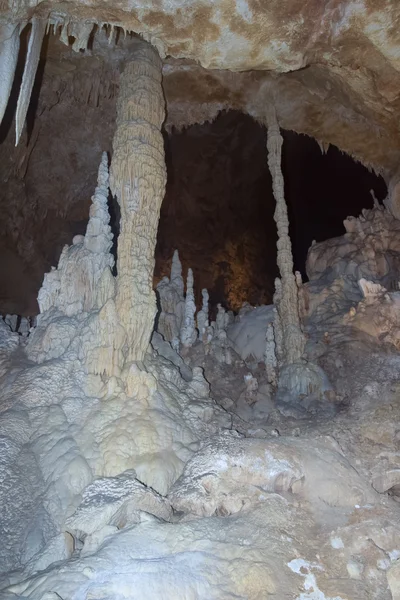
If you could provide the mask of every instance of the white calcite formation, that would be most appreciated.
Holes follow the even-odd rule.
[[[193,271],[189,267],[188,271],[186,285],[186,290],[184,316],[181,327],[180,338],[183,348],[188,348],[193,345],[197,338],[197,332],[195,326],[195,319],[196,307],[193,288],[194,284]]]
[[[264,358],[266,346],[266,336],[268,324],[272,322],[273,316],[273,305],[269,306],[262,306],[248,309],[232,324],[227,328],[227,334],[235,351],[244,360],[254,360],[261,362]]]
[[[209,295],[207,289],[202,289],[202,308],[198,312],[196,316],[197,322],[198,336],[200,341],[203,341],[203,343],[207,343],[207,331],[209,327]]]
[[[289,235],[289,223],[284,193],[284,183],[281,168],[281,150],[283,142],[274,108],[270,108],[267,116],[268,130],[267,144],[268,152],[268,165],[272,176],[273,190],[276,206],[274,217],[277,227],[278,234],[277,251],[277,262],[281,276],[280,285],[280,292],[274,300],[279,318],[282,331],[282,351],[284,364],[289,365],[300,361],[303,355],[305,340],[301,327],[298,306],[298,290],[293,268],[293,262],[291,242]]]
[[[263,599],[296,600],[397,600],[400,586],[399,370],[400,364],[399,223],[389,211],[377,207],[345,222],[346,235],[311,247],[307,265],[310,281],[304,285],[294,274],[280,161],[281,139],[276,118],[268,118],[270,162],[277,208],[279,278],[273,307],[244,307],[236,321],[220,306],[216,322],[207,326],[207,295],[200,320],[207,344],[197,340],[192,271],[188,273],[186,298],[178,253],[174,255],[170,280],[159,285],[162,331],[153,332],[156,308],[152,282],[157,221],[165,184],[165,166],[161,128],[165,113],[161,79],[162,63],[154,47],[139,39],[120,81],[117,124],[111,168],[111,188],[121,206],[121,231],[118,241],[118,276],[112,276],[111,234],[108,211],[108,160],[102,156],[86,234],[64,248],[57,267],[46,275],[39,297],[40,313],[35,330],[24,340],[0,319],[0,598],[7,600],[114,600]],[[18,105],[17,132],[25,116],[44,29],[34,17]],[[0,65],[4,78],[0,109],[11,88],[7,68],[15,68],[18,29],[7,25],[2,31]],[[75,49],[85,48],[93,25],[55,13],[50,18],[65,41],[73,34]],[[160,22],[162,11],[145,32],[150,39]],[[281,68],[291,68],[281,43]],[[240,53],[232,53],[231,64],[240,65]],[[349,16],[345,6],[337,32]],[[177,352],[179,334],[186,361]],[[241,7],[245,21],[254,17]]]
[[[128,477],[132,490],[128,493],[130,500],[135,489],[148,496],[166,493],[198,446],[200,440],[232,424],[230,417],[215,405],[209,394],[194,392],[190,368],[183,371],[157,351],[140,366],[133,364],[124,369],[124,358],[115,342],[125,337],[115,308],[116,284],[112,272],[111,238],[107,208],[107,160],[103,155],[86,235],[75,240],[72,246],[64,248],[58,267],[46,276],[40,298],[42,310],[35,330],[29,338],[25,351],[31,363],[21,362],[5,377],[1,405],[1,432],[4,442],[2,455],[0,485],[1,505],[5,506],[9,497],[16,499],[1,521],[3,545],[0,554],[0,569],[3,574],[16,569],[29,575],[37,564],[47,567],[49,562],[66,559],[68,539],[57,536],[74,529],[69,518],[79,506],[85,489],[97,478],[112,477],[131,469],[136,469],[138,481]],[[3,321],[1,357],[7,370],[12,353],[18,346],[18,335],[10,331]],[[147,508],[160,518],[168,514]],[[145,503],[137,503],[138,510],[146,512]],[[114,527],[112,519],[103,526]],[[97,542],[103,536],[95,530]],[[94,538],[86,548],[96,546]]]
[[[117,126],[113,141],[113,157],[110,174],[110,189],[119,202],[121,213],[121,229],[119,238],[117,268],[118,274],[115,304],[119,320],[127,338],[122,344],[116,335],[114,345],[124,351],[127,361],[142,360],[148,347],[157,311],[155,294],[153,290],[154,255],[160,207],[164,196],[166,181],[166,168],[164,158],[164,142],[161,129],[165,116],[165,103],[161,84],[162,74],[162,63],[157,51],[149,44],[138,41],[131,62],[127,63],[121,76],[117,106]]]
[[[66,520],[65,527],[75,538],[85,540],[86,536],[94,534],[108,526],[115,527],[119,529],[128,525],[141,522],[143,513],[148,514],[165,521],[171,520],[172,510],[167,501],[137,480],[135,471],[127,471],[115,477],[97,479],[83,491],[82,500],[75,512]]]
[[[265,363],[268,382],[275,386],[277,385],[277,357],[276,352],[275,333],[273,323],[271,320],[267,325],[266,335],[265,342],[266,340],[265,349]]]
[[[157,292],[160,304],[160,311],[158,316],[157,331],[169,342],[177,349],[179,345],[180,333],[184,318],[185,310],[184,284],[182,274],[182,266],[179,257],[178,250],[175,250],[172,260],[171,273],[170,278],[164,277],[157,286]]]
[[[2,514],[1,598],[118,598],[138,599],[221,598],[221,594],[254,599],[277,593],[282,600],[312,598],[349,600],[357,597],[387,600],[396,597],[400,551],[399,506],[395,500],[399,483],[397,453],[399,409],[395,402],[399,360],[395,346],[386,343],[381,355],[381,336],[367,335],[348,320],[349,302],[360,313],[359,303],[378,311],[394,302],[397,292],[385,292],[377,280],[360,282],[351,274],[342,273],[343,287],[333,285],[329,269],[303,286],[313,308],[304,320],[309,338],[305,351],[319,357],[336,386],[349,388],[351,407],[337,415],[325,413],[323,406],[333,406],[329,386],[315,362],[308,364],[319,389],[325,385],[325,399],[312,398],[313,389],[303,389],[301,376],[297,391],[301,400],[288,417],[272,413],[247,428],[245,436],[230,430],[236,414],[217,408],[208,379],[209,365],[181,371],[185,364],[169,343],[156,333],[143,362],[120,367],[120,372],[96,374],[92,352],[95,331],[104,334],[103,308],[94,294],[90,310],[68,315],[62,309],[63,287],[54,296],[56,305],[43,312],[25,350],[33,362],[20,361],[19,337],[4,325],[0,335],[2,364],[10,367],[3,372],[0,429],[2,447],[0,501],[8,510]],[[94,273],[101,263],[110,278],[108,219],[101,219],[88,229],[88,235],[64,252],[57,279],[64,282],[63,271],[72,259],[82,287],[82,273]],[[247,308],[226,331],[237,329],[236,346],[248,358],[263,361],[268,328],[274,318],[274,307]],[[243,385],[250,400],[262,390],[262,381],[247,369],[238,381],[234,368],[223,363],[226,376],[236,387]],[[88,291],[75,283],[74,304],[88,302]],[[111,297],[101,295],[107,306],[115,296],[115,285],[110,287]],[[308,419],[294,428],[292,419],[303,415]],[[346,335],[357,351],[342,346]],[[336,239],[337,252],[343,252],[341,238]],[[320,340],[328,330],[330,343]],[[330,303],[338,297],[336,313]],[[354,368],[354,360],[368,368]]]

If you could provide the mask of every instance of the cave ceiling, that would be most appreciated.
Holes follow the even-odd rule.
[[[400,3],[394,0],[323,1],[319,0],[230,1],[207,2],[147,0],[145,2],[123,1],[61,2],[13,2],[0,8],[0,40],[9,36],[10,24],[24,25],[35,17],[52,23],[57,34],[66,41],[76,40],[75,49],[85,47],[90,36],[102,39],[106,24],[109,34],[117,30],[139,34],[156,46],[164,60],[164,86],[168,110],[168,125],[183,126],[212,119],[222,109],[231,108],[244,111],[261,121],[265,119],[265,105],[275,102],[281,127],[314,136],[323,146],[331,143],[391,179],[398,169],[400,154],[399,114],[400,104]],[[118,60],[129,55],[129,41],[121,39],[115,48],[115,36],[107,51],[102,50],[103,59]]]

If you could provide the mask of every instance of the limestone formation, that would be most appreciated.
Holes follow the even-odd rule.
[[[51,272],[45,275],[43,285],[39,292],[38,299],[39,307],[42,314],[52,308],[56,308],[68,317],[84,312],[89,312],[95,308],[101,308],[114,293],[114,283],[110,270],[115,262],[110,252],[112,244],[112,235],[109,223],[109,216],[107,204],[108,194],[108,162],[107,155],[103,154],[98,173],[97,187],[93,196],[86,236],[75,236],[72,247],[64,247],[57,269],[53,268]]]
[[[207,289],[202,289],[202,308],[198,312],[196,316],[197,322],[198,336],[200,340],[206,343],[207,331],[209,324],[209,295]]]
[[[19,93],[18,102],[16,110],[16,146],[21,138],[22,129],[24,125],[30,101],[32,91],[39,62],[42,43],[46,27],[46,21],[41,19],[33,18],[29,40],[25,66],[23,76]],[[13,52],[18,52],[14,44]],[[8,68],[14,68],[14,64],[10,64]]]
[[[121,229],[118,241],[118,273],[116,303],[119,319],[127,334],[127,361],[142,360],[149,344],[156,314],[156,302],[152,284],[154,265],[154,253],[159,213],[166,183],[166,172],[161,128],[165,115],[163,92],[161,87],[162,65],[157,52],[151,45],[139,41],[132,62],[127,63],[121,77],[117,113],[117,128],[113,142],[113,155],[110,174],[110,185],[112,193],[117,197],[121,210]]]
[[[171,274],[170,279],[164,277],[157,285],[157,290],[160,306],[157,323],[157,331],[169,342],[177,349],[179,346],[180,335],[185,313],[185,307],[184,286],[182,274],[182,267],[179,258],[179,252],[175,250],[172,261]]]
[[[298,293],[295,276],[293,272],[293,262],[291,244],[289,233],[289,224],[286,204],[284,196],[284,185],[281,167],[281,150],[283,141],[273,107],[269,112],[267,117],[268,129],[267,145],[268,149],[268,164],[272,177],[274,197],[276,201],[275,218],[278,232],[277,253],[277,261],[281,277],[281,290],[279,300],[276,304],[282,329],[283,355],[284,364],[292,364],[300,360],[303,355],[305,340],[301,328],[298,307]]]
[[[92,534],[108,525],[120,528],[140,522],[142,512],[152,514],[161,520],[171,520],[172,511],[167,502],[150,489],[148,489],[135,478],[135,472],[128,471],[114,478],[104,478],[95,480],[83,491],[82,500],[76,511],[66,521],[65,525],[67,530],[79,539]]]
[[[227,335],[232,344],[233,350],[244,360],[255,360],[259,362],[263,361],[265,352],[267,327],[273,318],[273,305],[253,308],[246,307],[244,311],[242,310],[239,318],[227,327]]]
[[[238,319],[225,329],[248,362],[248,367],[236,356],[234,366],[201,353],[203,343],[189,347],[186,366],[168,342],[157,333],[143,362],[109,374],[107,364],[123,364],[124,356],[106,354],[107,344],[115,340],[117,313],[112,311],[114,286],[103,285],[105,272],[111,277],[109,257],[110,236],[104,198],[105,193],[95,192],[87,234],[64,251],[61,264],[53,273],[58,285],[51,288],[53,303],[43,312],[25,348],[19,337],[0,321],[0,365],[2,376],[0,431],[3,449],[0,465],[0,504],[9,507],[0,521],[3,544],[0,550],[1,593],[6,598],[81,597],[113,597],[123,589],[127,598],[155,596],[169,600],[220,594],[221,589],[239,597],[262,598],[266,590],[285,599],[315,596],[344,599],[362,597],[389,600],[396,592],[400,536],[398,524],[398,353],[395,345],[382,338],[382,328],[390,316],[392,340],[400,330],[397,291],[384,291],[380,278],[361,282],[354,275],[365,260],[361,247],[382,244],[382,256],[395,262],[396,223],[384,214],[377,221],[389,224],[388,232],[376,226],[374,213],[352,232],[326,244],[325,251],[340,262],[317,275],[324,259],[323,248],[313,247],[315,271],[310,282],[302,285],[310,306],[306,316],[307,350],[317,362],[290,365],[290,385],[298,397],[296,406],[268,397],[266,372],[256,364],[264,359],[265,341],[274,316],[274,307],[245,307]],[[69,315],[64,270],[68,269],[71,289],[81,291],[80,308]],[[336,415],[331,411],[331,387],[325,372],[348,401]],[[234,400],[222,410],[214,399],[221,395],[247,399],[247,412]],[[89,295],[88,274],[96,273],[100,263],[104,268],[97,284],[98,293]],[[361,317],[377,329],[366,334],[355,322]],[[284,364],[279,373],[284,386],[286,373]],[[293,419],[306,419],[294,428]],[[32,361],[20,360],[27,353]]]
[[[195,316],[196,308],[193,288],[194,282],[192,269],[189,268],[187,277],[186,288],[185,307],[184,316],[181,327],[180,336],[181,343],[184,348],[188,348],[193,345],[197,338],[197,331],[195,327]]]
[[[177,291],[182,298],[184,294],[184,283],[182,275],[182,267],[177,248],[174,252],[172,259],[171,271],[170,280],[171,278],[171,283],[177,290]]]
[[[329,440],[323,440],[312,444],[311,450],[309,440],[263,440],[240,439],[236,435],[227,433],[220,438],[211,440],[188,462],[183,473],[170,492],[169,498],[173,507],[177,510],[200,516],[220,514],[225,516],[248,509],[253,503],[268,501],[268,494],[275,493],[284,495],[288,492],[305,500],[311,502],[316,513],[324,508],[324,502],[328,502],[331,508],[337,506],[350,507],[376,501],[377,497],[373,490],[363,481],[341,454],[330,445]],[[340,468],[342,475],[341,481],[336,484],[334,497],[332,496],[331,481],[332,475],[327,465],[333,469]]]
[[[65,600],[80,599],[173,600],[235,598],[254,600],[398,600],[400,595],[400,427],[400,243],[398,213],[398,169],[400,162],[398,127],[399,52],[397,3],[343,2],[273,3],[268,7],[244,3],[186,3],[179,7],[122,0],[114,8],[108,3],[53,3],[15,3],[0,8],[0,117],[14,107],[19,148],[1,182],[14,178],[21,204],[15,212],[17,224],[30,188],[24,177],[40,127],[30,114],[42,115],[68,107],[68,122],[74,121],[74,102],[62,104],[59,94],[69,68],[70,99],[78,95],[84,107],[92,101],[100,128],[113,128],[99,108],[99,98],[118,97],[110,182],[121,211],[117,273],[113,275],[112,239],[108,206],[108,157],[103,153],[85,235],[72,236],[39,292],[40,313],[36,327],[25,317],[6,316],[0,323],[0,597],[6,600]],[[162,126],[166,114],[161,77],[166,91],[169,127],[212,118],[226,107],[243,110],[264,123],[273,97],[277,112],[268,112],[268,156],[276,202],[279,271],[273,306],[244,306],[235,320],[222,306],[210,306],[206,289],[197,321],[192,269],[188,272],[186,298],[179,255],[174,252],[170,278],[164,278],[157,287],[161,311],[157,316],[153,280],[157,223],[166,180]],[[282,139],[277,119],[283,126],[314,135],[324,151],[330,141],[383,173],[390,187],[386,204],[345,220],[345,235],[312,245],[307,259],[307,284],[294,272],[281,162]],[[46,26],[67,45],[61,60],[44,55],[49,103],[29,104]],[[27,54],[17,103],[12,90],[21,35]],[[75,188],[71,181],[70,196],[53,192],[55,212],[74,200]],[[86,63],[88,75],[107,67],[81,84],[79,62]],[[102,45],[105,22],[111,46]],[[92,142],[97,161],[100,148],[110,147]],[[40,216],[49,209],[36,202]],[[80,54],[70,61],[70,46]],[[0,162],[8,164],[7,145]],[[80,166],[84,152],[73,157]]]
[[[15,69],[17,64],[19,49],[20,38],[19,37],[19,26],[14,23],[7,23],[2,26],[0,36],[0,65],[1,79],[3,83],[0,96],[0,124],[3,119],[4,114],[6,109],[14,78]]]
[[[272,320],[267,326],[266,336],[265,359],[266,370],[267,374],[268,382],[275,386],[277,385],[277,365],[276,350],[275,335],[274,328]]]

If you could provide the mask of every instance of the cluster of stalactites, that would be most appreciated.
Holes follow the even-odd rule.
[[[108,298],[114,295],[114,279],[111,272],[114,260],[110,252],[113,237],[109,223],[110,219],[107,206],[108,194],[108,156],[104,152],[99,168],[97,186],[92,201],[89,220],[85,236],[75,236],[72,246],[65,246],[61,254],[57,268],[53,267],[50,273],[45,274],[44,280],[38,296],[40,312],[43,313],[53,307],[70,316],[100,308],[104,305]]]
[[[0,92],[0,124],[4,116],[13,84],[20,48],[20,34],[27,25],[31,25],[22,81],[20,87],[16,113],[16,145],[18,144],[24,125],[39,62],[44,35],[52,31],[55,35],[59,35],[61,41],[69,47],[71,38],[75,39],[71,48],[77,52],[87,49],[90,39],[94,33],[99,32],[105,27],[108,34],[109,44],[115,39],[114,33],[118,28],[126,35],[127,31],[120,23],[110,24],[84,20],[74,20],[58,14],[50,14],[48,19],[33,17],[29,23],[8,23],[0,26],[0,78],[2,82]],[[161,46],[159,40],[151,37],[149,41],[156,47],[161,55],[165,52]]]

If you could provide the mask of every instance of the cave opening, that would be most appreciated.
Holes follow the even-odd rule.
[[[220,114],[214,121],[165,134],[166,161],[168,174],[166,193],[161,209],[156,250],[155,281],[169,274],[171,258],[175,247],[179,252],[185,273],[190,266],[194,270],[196,303],[201,304],[201,289],[208,288],[211,307],[219,303],[227,308],[237,311],[245,301],[255,304],[272,303],[274,278],[277,274],[276,259],[276,229],[273,217],[275,202],[273,198],[271,177],[268,170],[265,131],[250,116],[234,111],[229,111]]]
[[[278,274],[276,262],[276,227],[273,217],[275,207],[271,177],[267,165],[266,128],[241,112],[231,110],[220,113],[215,120],[164,134],[168,177],[165,197],[161,209],[156,249],[155,284],[169,274],[173,252],[178,249],[185,273],[189,267],[194,271],[196,305],[201,306],[201,288],[208,288],[211,307],[220,303],[227,309],[237,312],[245,301],[255,305],[272,303],[275,278]],[[313,240],[321,241],[344,234],[343,220],[348,216],[358,216],[364,208],[372,208],[374,195],[380,203],[386,197],[387,189],[383,179],[332,145],[324,152],[314,138],[283,130],[284,139],[282,161],[295,267],[306,281],[305,264],[308,250]]]

